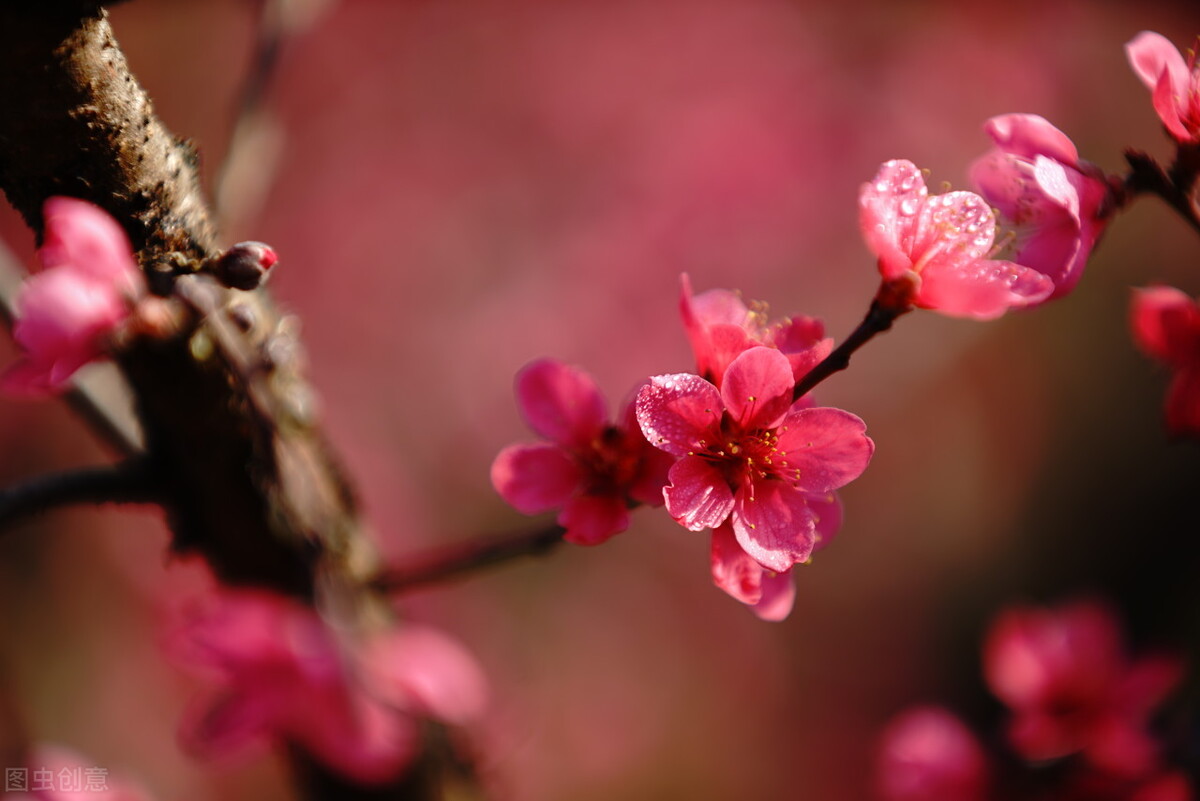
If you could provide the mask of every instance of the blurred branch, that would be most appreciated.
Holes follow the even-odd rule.
[[[23,517],[57,507],[76,504],[132,503],[163,503],[162,487],[154,465],[146,457],[138,457],[115,466],[90,467],[38,477],[0,490],[0,528]]]
[[[1200,173],[1200,144],[1178,145],[1176,156],[1171,166],[1165,169],[1152,157],[1144,152],[1132,150],[1126,151],[1125,156],[1132,170],[1124,179],[1124,188],[1127,193],[1127,199],[1142,194],[1152,194],[1161,198],[1172,208],[1195,230],[1200,234],[1200,207],[1195,196],[1197,177]]]
[[[385,593],[400,593],[422,586],[437,583],[520,557],[545,555],[563,542],[564,527],[553,525],[548,527],[501,537],[443,547],[409,558],[406,564],[385,570],[369,582],[371,587]]]
[[[257,0],[255,36],[251,58],[237,98],[235,114],[225,155],[215,180],[215,207],[223,223],[251,216],[259,207],[273,179],[282,136],[281,129],[264,103],[268,87],[277,69],[282,45],[288,30],[286,23],[286,5],[289,0]]]

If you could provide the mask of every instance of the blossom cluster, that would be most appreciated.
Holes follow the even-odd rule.
[[[609,422],[602,395],[594,380],[579,368],[544,358],[527,366],[516,377],[517,404],[530,427],[548,442],[508,446],[492,464],[492,482],[503,499],[529,515],[556,509],[566,541],[592,546],[628,528],[631,507],[661,504],[677,523],[689,531],[709,531],[713,583],[766,620],[783,620],[794,605],[793,569],[830,542],[843,523],[843,508],[836,492],[865,472],[875,448],[862,419],[846,410],[818,406],[809,390],[832,371],[819,372],[835,358],[834,343],[819,320],[804,315],[770,323],[759,306],[748,306],[735,291],[715,289],[695,295],[685,274],[680,304],[683,326],[694,355],[695,371],[655,375],[641,382],[615,422]],[[930,196],[921,170],[908,160],[889,160],[859,191],[859,224],[868,249],[876,257],[881,283],[875,302],[890,320],[917,307],[984,321],[1067,294],[1079,280],[1088,257],[1103,232],[1114,204],[1109,179],[1097,168],[1082,161],[1068,137],[1039,116],[1012,114],[990,119],[985,127],[995,146],[969,169],[981,195],[965,190]],[[1009,259],[1000,259],[994,205],[1012,228]]]
[[[1093,601],[1080,601],[1050,608],[1018,607],[1005,610],[993,621],[983,643],[983,675],[990,690],[1008,711],[1002,740],[1011,753],[1040,783],[1026,794],[1065,799],[1134,799],[1138,801],[1190,801],[1194,789],[1183,771],[1170,766],[1162,738],[1151,726],[1154,713],[1181,682],[1183,665],[1178,658],[1160,653],[1132,656],[1127,652],[1115,613],[1106,605]],[[1006,797],[1001,772],[1013,770],[1011,758],[990,755],[970,727],[951,712],[940,706],[917,706],[899,713],[881,734],[876,771],[876,795],[882,801],[981,801]]]
[[[791,610],[794,594],[790,571],[833,537],[841,522],[841,507],[834,491],[858,477],[866,468],[874,448],[861,419],[843,410],[815,407],[810,397],[794,398],[797,381],[832,350],[819,321],[802,317],[768,325],[734,293],[716,289],[694,296],[685,275],[680,309],[697,364],[697,372],[656,375],[641,384],[616,422],[607,422],[603,399],[593,380],[580,369],[547,359],[535,362],[518,373],[516,387],[520,408],[531,428],[549,443],[509,446],[496,458],[492,470],[493,483],[504,498],[519,510],[533,513],[557,508],[567,541],[591,546],[629,527],[628,509],[640,505],[663,505],[674,520],[689,531],[711,530],[712,573],[715,584],[768,620],[783,619]]]

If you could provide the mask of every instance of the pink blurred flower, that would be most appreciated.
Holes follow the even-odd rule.
[[[1161,655],[1130,660],[1124,652],[1118,625],[1110,609],[1094,603],[1080,602],[1053,609],[1013,608],[1000,614],[985,639],[983,655],[985,677],[991,689],[1013,713],[1007,733],[1012,746],[1027,759],[1042,761],[1081,752],[1091,764],[1103,771],[1122,777],[1143,777],[1157,767],[1157,745],[1147,729],[1148,717],[1178,683],[1182,669],[1178,661]]]
[[[435,630],[413,626],[381,631],[352,644],[344,641],[310,608],[288,598],[261,591],[227,590],[182,621],[167,640],[168,653],[183,667],[218,672],[222,689],[218,695],[195,706],[180,732],[186,746],[201,754],[216,757],[233,755],[253,744],[271,740],[296,745],[330,768],[361,784],[381,783],[398,777],[420,750],[419,719],[428,717],[460,725],[481,712],[486,688],[480,670],[462,647]]]
[[[1054,290],[1053,282],[1037,270],[1012,262],[988,260],[995,238],[995,219],[985,200],[972,192],[958,191],[930,197],[919,169],[909,161],[895,160],[884,163],[875,178],[861,187],[859,195],[860,227],[869,249],[878,257],[878,266],[884,281],[879,300],[902,309],[912,305],[954,316],[988,319],[1000,316],[1010,309],[1043,302]]]
[[[1168,429],[1174,434],[1200,435],[1200,303],[1179,290],[1168,287],[1153,287],[1135,291],[1131,303],[1131,326],[1134,342],[1148,355],[1165,363],[1175,371],[1166,398],[1166,418]]]
[[[1153,106],[1170,134],[1181,143],[1200,143],[1200,68],[1195,50],[1191,51],[1186,63],[1177,48],[1166,38],[1155,32],[1143,31],[1126,45],[1126,53],[1134,72],[1152,92]]]
[[[989,118],[984,127],[996,146],[970,166],[970,178],[981,195],[1018,229],[1012,259],[1048,277],[1055,284],[1051,299],[1067,294],[1081,278],[1088,257],[1107,224],[1110,190],[1106,176],[1098,168],[1080,160],[1072,140],[1042,117],[1032,114],[1009,114]]]
[[[123,229],[105,212],[88,202],[59,196],[45,202],[45,241],[38,254],[43,270],[27,279],[15,299],[16,319],[13,335],[25,357],[0,376],[0,384],[6,392],[21,395],[45,395],[61,390],[76,370],[103,355],[105,337],[130,314],[132,300],[143,292],[141,274],[133,260],[131,248]]]
[[[935,705],[909,709],[893,718],[886,727],[881,738],[876,767],[876,796],[884,801],[978,801],[984,798],[988,781],[986,757],[974,734],[953,714]]]
[[[657,375],[639,392],[636,403],[637,420],[648,440],[677,459],[669,471],[670,484],[663,490],[668,512],[688,530],[716,529],[729,519],[738,546],[762,567],[779,574],[808,559],[821,537],[831,536],[840,516],[826,513],[836,507],[832,491],[858,477],[869,463],[875,444],[865,435],[865,423],[853,414],[834,408],[792,408],[794,381],[789,360],[778,350],[760,346],[744,351],[731,362],[720,389],[696,374]],[[717,583],[736,597],[753,597],[753,591],[730,589],[742,586],[738,569],[724,555],[714,573]]]
[[[787,356],[797,381],[832,351],[833,340],[825,337],[823,323],[815,318],[800,316],[768,324],[764,308],[748,308],[738,294],[727,290],[715,289],[693,296],[689,278],[686,274],[681,277],[682,287],[680,307],[685,329],[697,363],[697,374],[719,387],[730,362],[742,352],[757,345],[775,347]]]
[[[561,508],[557,522],[566,529],[565,540],[582,545],[596,545],[629,528],[629,505],[639,503],[662,504],[662,490],[670,460],[646,442],[638,428],[631,403],[627,404],[618,423],[609,423],[604,398],[589,373],[547,358],[529,364],[516,375],[516,391],[519,408],[528,425],[549,443],[509,445],[497,455],[491,469],[492,484],[509,505],[528,515]]]

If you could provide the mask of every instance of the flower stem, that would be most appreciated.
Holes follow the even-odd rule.
[[[1181,216],[1195,230],[1200,234],[1200,209],[1194,195],[1197,178],[1200,173],[1200,144],[1180,144],[1171,167],[1165,169],[1152,157],[1140,151],[1126,151],[1125,156],[1132,170],[1125,178],[1123,186],[1127,194],[1127,200],[1139,194],[1154,194],[1161,198]]]
[[[882,302],[880,297],[876,297],[859,325],[838,347],[804,376],[795,386],[793,398],[797,400],[809,392],[828,377],[848,367],[852,354],[877,335],[890,329],[895,319],[911,310],[911,307]]]
[[[543,528],[511,534],[497,539],[493,538],[438,548],[413,557],[406,564],[384,570],[369,582],[372,588],[385,593],[400,593],[422,586],[439,582],[519,557],[546,554],[562,542],[565,529],[557,524]]]

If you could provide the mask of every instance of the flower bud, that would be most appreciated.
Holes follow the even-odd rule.
[[[224,285],[234,289],[249,290],[257,288],[266,278],[268,271],[278,260],[278,256],[272,248],[264,243],[255,241],[236,243],[217,259],[213,267],[213,272]]]

